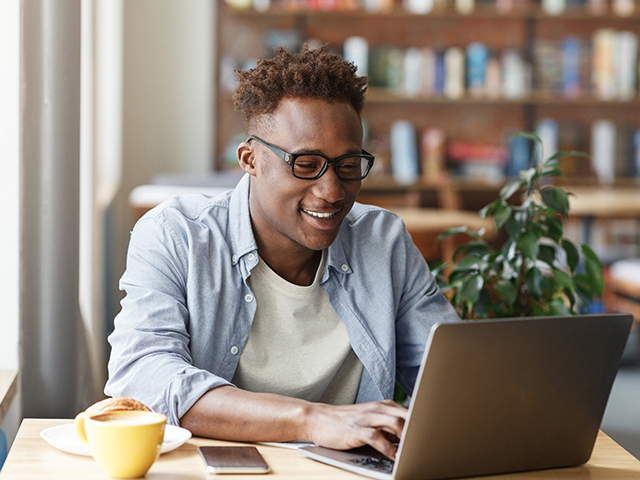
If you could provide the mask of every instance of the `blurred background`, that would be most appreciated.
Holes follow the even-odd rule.
[[[545,157],[560,150],[588,152],[592,157],[568,156],[559,160],[564,177],[558,181],[580,199],[595,199],[596,207],[579,208],[564,224],[569,236],[592,247],[605,264],[609,277],[640,289],[640,164],[640,125],[638,83],[638,36],[640,32],[640,4],[631,0],[0,0],[0,200],[3,204],[0,240],[0,305],[0,369],[21,371],[13,402],[3,410],[2,429],[11,443],[22,417],[70,417],[102,396],[109,347],[106,342],[122,297],[117,283],[125,268],[129,232],[139,216],[171,194],[196,188],[211,193],[233,187],[239,176],[234,148],[245,138],[242,123],[231,102],[235,69],[249,69],[279,46],[296,52],[305,41],[313,48],[322,45],[353,62],[370,81],[363,118],[366,149],[376,155],[375,171],[364,181],[359,200],[391,208],[413,208],[476,212],[496,197],[501,186],[539,156],[527,139],[513,138],[515,131],[536,132],[543,141]],[[634,331],[602,428],[640,458],[640,344]],[[632,288],[621,298],[612,291],[594,311],[636,309],[639,296]],[[434,234],[414,237],[429,262],[442,260],[444,252],[433,244]]]

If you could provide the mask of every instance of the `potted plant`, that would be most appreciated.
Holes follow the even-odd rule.
[[[483,231],[474,231],[466,227],[453,228],[438,237],[465,234],[471,237],[470,241],[456,249],[451,262],[438,265],[433,270],[443,291],[463,319],[530,316],[568,315],[585,308],[588,302],[601,296],[604,285],[602,266],[596,254],[587,245],[577,244],[564,237],[563,221],[569,214],[569,193],[551,182],[552,177],[562,175],[557,163],[558,158],[565,156],[588,156],[580,152],[561,152],[544,159],[541,139],[533,133],[517,133],[533,141],[532,157],[529,168],[519,172],[518,177],[504,186],[499,193],[499,198],[485,206],[480,212],[481,218],[493,218],[502,243],[496,246],[483,238]],[[521,203],[514,200],[521,194]]]

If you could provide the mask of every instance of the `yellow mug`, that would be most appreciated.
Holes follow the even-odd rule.
[[[159,456],[161,449],[166,421],[166,416],[158,413],[141,411],[115,411],[110,413],[97,415],[88,415],[84,412],[80,413],[75,420],[76,432],[81,441],[88,446],[93,457],[100,466],[113,478],[138,478],[144,476]]]

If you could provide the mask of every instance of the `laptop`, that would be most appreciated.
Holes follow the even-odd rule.
[[[631,314],[591,314],[573,316],[500,319],[435,325],[430,332],[395,462],[388,459],[369,447],[346,451],[341,451],[315,446],[301,446],[297,451],[313,459],[373,478],[400,480],[410,479],[417,480],[454,478],[575,466],[587,462],[590,457],[633,320]]]

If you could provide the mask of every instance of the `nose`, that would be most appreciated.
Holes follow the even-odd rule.
[[[327,169],[323,175],[315,181],[315,183],[313,191],[315,196],[329,203],[335,203],[344,200],[346,196],[346,194],[343,181],[338,178],[335,169],[335,165],[329,165]]]

